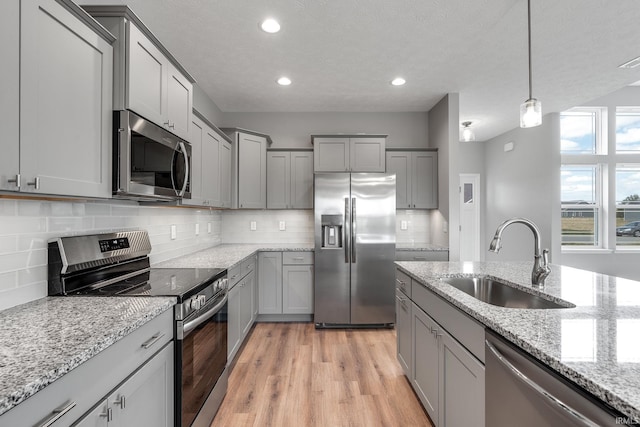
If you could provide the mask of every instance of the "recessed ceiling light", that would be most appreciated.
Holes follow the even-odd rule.
[[[397,77],[391,81],[391,84],[395,86],[400,86],[405,84],[406,82],[406,80],[400,77]]]
[[[277,82],[279,85],[286,86],[290,85],[293,82],[287,77],[283,77],[285,76],[278,78]]]
[[[269,33],[276,33],[280,31],[280,25],[275,19],[269,18],[263,21],[260,25],[261,29],[266,32]]]

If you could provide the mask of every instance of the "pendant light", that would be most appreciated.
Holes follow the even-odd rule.
[[[470,127],[472,123],[471,121],[466,121],[461,123],[462,127],[462,131],[461,135],[462,137],[462,141],[465,142],[475,141],[475,135],[471,128]]]
[[[530,4],[531,0],[527,0],[528,38],[528,51],[529,93],[529,97],[520,107],[520,127],[523,128],[535,127],[542,123],[542,113],[541,102],[532,96],[532,72],[531,49],[531,9]]]

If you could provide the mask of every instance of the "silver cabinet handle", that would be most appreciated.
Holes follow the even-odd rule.
[[[40,189],[40,178],[38,175],[34,180],[33,182],[27,182],[27,185],[30,186],[34,186],[35,189],[38,190]]]
[[[14,183],[16,187],[20,188],[21,184],[21,176],[20,174],[16,174],[14,179],[8,179],[7,182],[10,183]]]
[[[299,261],[304,261],[304,257],[294,257],[291,259]]]
[[[107,422],[111,422],[113,418],[112,407],[111,409],[110,407],[105,410],[107,411],[100,414],[98,415],[101,417],[105,418],[106,416]]]
[[[175,123],[172,124],[170,121],[167,121],[163,123],[165,127],[166,126],[170,129],[174,129],[175,125]]]
[[[345,249],[345,263],[349,263],[349,239],[347,236],[347,230],[343,230],[342,234],[343,240],[343,245]],[[348,227],[350,230],[350,227],[348,226],[350,218],[349,209],[349,198],[345,198],[344,201],[345,201],[344,222],[344,228]]]
[[[122,406],[120,407],[123,409],[127,408],[126,407],[126,399],[124,395],[121,395],[119,399],[114,401],[113,403],[116,405]]]
[[[141,348],[148,349],[152,346],[163,337],[166,335],[157,333],[154,335],[148,340],[141,344]]]
[[[567,405],[554,396],[538,384],[533,381],[518,369],[487,340],[485,340],[485,345],[498,360],[500,362],[515,376],[525,384],[544,397],[552,404],[562,410],[573,418],[581,423],[585,426],[592,427],[598,427],[598,425],[590,420],[582,414]]]
[[[49,427],[51,426],[76,406],[76,402],[73,402],[66,404],[61,407],[57,408],[52,411],[52,415],[46,420],[40,424],[37,425],[37,427]]]
[[[351,239],[352,259],[352,263],[356,263],[356,231],[357,233],[356,226],[357,228],[356,219],[356,199],[355,196],[352,200],[352,207],[351,216],[352,220],[351,229],[352,235]]]

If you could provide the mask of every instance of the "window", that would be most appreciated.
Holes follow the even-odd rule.
[[[617,107],[614,116],[609,116],[605,107],[581,107],[561,113],[560,118],[561,150],[561,209],[562,243],[564,248],[640,249],[640,107]]]

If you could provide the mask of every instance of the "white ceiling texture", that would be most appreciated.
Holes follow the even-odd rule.
[[[475,127],[477,140],[485,140],[519,126],[519,105],[528,97],[527,64],[526,0],[131,0],[121,1],[79,0],[86,4],[127,3],[195,78],[200,86],[224,112],[394,112],[427,111],[448,92],[460,93],[460,120],[479,121]],[[640,79],[640,69],[619,69],[619,65],[640,55],[640,0],[532,0],[533,95],[542,101],[543,113],[561,111],[602,96]],[[278,34],[266,34],[259,29],[259,24],[265,17],[275,17],[283,28]],[[274,82],[283,74],[292,79],[293,85],[283,88]],[[396,76],[403,76],[408,82],[400,88],[388,83]]]

